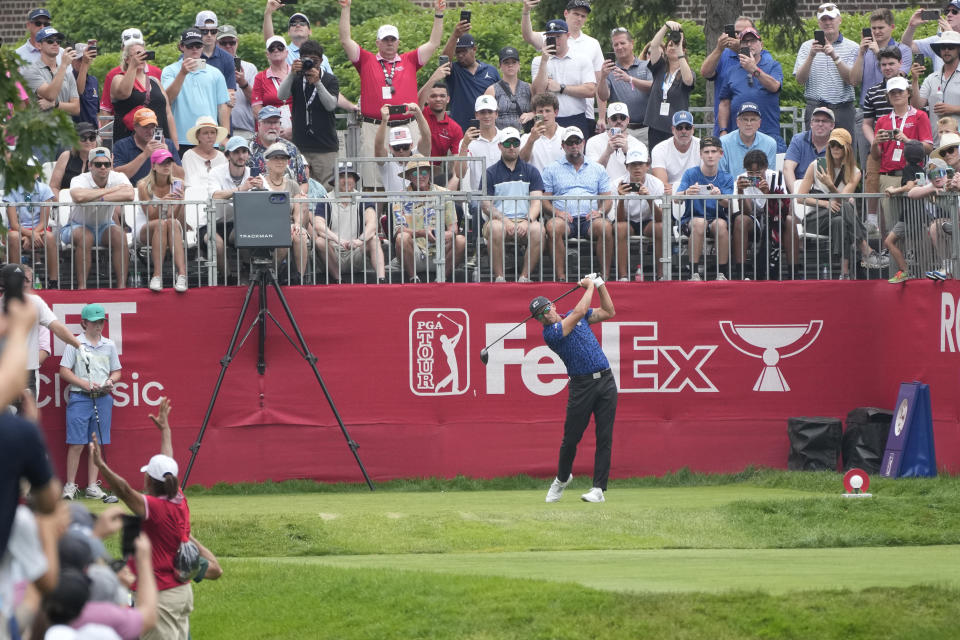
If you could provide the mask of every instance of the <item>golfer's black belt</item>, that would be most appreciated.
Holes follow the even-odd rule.
[[[612,370],[608,368],[601,371],[595,372],[591,374],[578,375],[570,376],[570,380],[578,381],[582,381],[594,379],[599,379],[605,377],[612,376]]]
[[[81,390],[80,393],[91,398],[95,398],[102,397],[108,394],[105,392],[94,392]]]

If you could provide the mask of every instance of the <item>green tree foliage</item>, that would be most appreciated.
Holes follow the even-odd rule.
[[[0,138],[5,146],[8,137],[17,139],[16,145],[7,153],[0,156],[0,180],[7,191],[22,187],[30,189],[41,172],[41,167],[31,162],[37,149],[53,150],[62,146],[70,146],[78,142],[72,121],[64,112],[57,109],[43,112],[36,105],[22,101],[21,87],[26,87],[18,71],[20,59],[11,48],[0,48],[0,134]],[[12,116],[7,109],[7,104],[14,106]]]

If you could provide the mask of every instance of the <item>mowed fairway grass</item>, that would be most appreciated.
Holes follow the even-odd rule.
[[[491,638],[593,639],[598,638],[959,638],[960,624],[960,481],[953,477],[919,480],[873,480],[874,499],[843,500],[839,474],[749,470],[732,476],[678,475],[612,481],[604,505],[579,501],[590,481],[577,478],[558,504],[544,504],[547,482],[523,477],[485,481],[464,479],[393,482],[372,493],[363,486],[293,483],[190,489],[193,532],[219,555],[226,572],[222,580],[195,585],[194,638]]]

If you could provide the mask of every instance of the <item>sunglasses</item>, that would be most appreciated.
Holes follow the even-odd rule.
[[[944,12],[948,15],[955,15],[960,14],[960,10],[957,9],[953,7],[952,7],[948,9]]]
[[[835,148],[842,148],[845,146],[844,145],[836,141],[830,141],[828,146]]]
[[[620,114],[616,114],[618,115],[613,115],[608,118],[612,121],[625,121],[628,119],[627,116]]]
[[[92,162],[91,166],[102,169],[103,168],[108,168],[112,165],[111,164],[110,162]]]
[[[214,35],[218,33],[218,29],[215,28],[211,29],[202,29],[202,28],[197,30],[204,35]]]
[[[54,44],[61,45],[63,41],[63,38],[59,37],[52,37],[44,40],[41,42],[48,44]]]
[[[278,44],[273,44],[268,48],[268,52],[275,52],[284,51],[286,47],[284,45]]]
[[[221,46],[233,46],[237,45],[237,40],[222,40],[218,41]]]
[[[565,144],[569,146],[573,146],[581,144],[583,141],[582,139],[575,137],[574,138],[570,138],[562,142]]]
[[[504,148],[516,148],[520,146],[520,141],[515,139],[509,139],[511,140],[506,140],[501,143]]]
[[[91,142],[97,139],[97,133],[88,133],[79,136],[79,140],[85,142]]]
[[[191,43],[189,44],[184,45],[185,50],[186,49],[199,49],[203,47],[202,43]]]
[[[52,24],[48,21],[33,21],[33,25],[37,27],[43,28],[48,27]]]
[[[935,180],[941,178],[952,178],[955,172],[952,168],[946,168],[944,169],[938,169],[932,170],[928,172],[928,176],[931,180]]]
[[[428,177],[432,174],[430,169],[420,169],[418,170],[412,170],[407,174],[416,177]]]
[[[403,144],[401,145],[393,145],[393,147],[392,148],[398,151],[407,151],[411,149],[411,145],[409,144]]]
[[[949,154],[956,153],[958,150],[958,146],[950,146],[952,147],[945,148],[942,152],[942,154]]]
[[[689,124],[679,124],[681,125],[676,125],[674,128],[680,131],[692,130],[693,126]]]

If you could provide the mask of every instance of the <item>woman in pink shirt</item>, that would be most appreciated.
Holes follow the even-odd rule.
[[[258,73],[255,77],[251,97],[251,105],[256,120],[262,107],[269,105],[278,107],[281,111],[281,137],[288,140],[292,139],[291,106],[291,98],[280,100],[277,95],[279,86],[290,72],[291,68],[287,61],[286,43],[281,36],[273,36],[266,41],[268,68]]]

